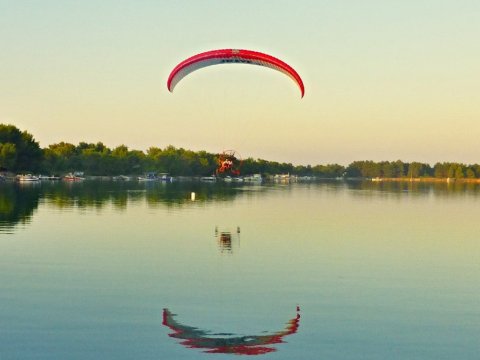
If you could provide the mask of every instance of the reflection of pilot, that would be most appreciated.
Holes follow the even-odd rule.
[[[217,237],[217,240],[219,248],[222,253],[225,252],[232,253],[233,249],[232,245],[234,240],[238,241],[237,242],[237,246],[239,246],[240,234],[240,228],[238,225],[236,228],[236,232],[237,234],[234,239],[233,235],[232,237],[232,232],[228,231],[221,231],[219,232],[217,225],[215,228],[215,237]]]
[[[211,337],[219,334],[211,334],[207,331],[202,330],[194,327],[183,325],[174,320],[175,314],[172,314],[168,309],[164,309],[163,314],[163,320],[162,324],[168,327],[173,331],[168,336],[183,340],[179,343],[186,347],[191,348],[205,349],[206,353],[227,353],[243,355],[258,355],[276,351],[275,347],[267,346],[273,344],[284,343],[283,337],[296,333],[299,327],[300,314],[299,313],[300,309],[297,305],[297,312],[296,317],[288,321],[284,330],[267,335],[235,336]]]
[[[232,242],[231,233],[229,232],[223,232],[220,234],[219,241],[219,245],[222,251],[225,250],[229,251],[230,253],[232,250]]]

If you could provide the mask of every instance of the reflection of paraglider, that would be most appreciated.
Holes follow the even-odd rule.
[[[240,336],[232,334],[213,334],[207,331],[190,326],[183,325],[179,323],[174,319],[175,315],[171,313],[168,309],[164,309],[163,314],[163,320],[162,324],[170,328],[173,332],[168,335],[174,338],[180,339],[183,346],[190,348],[204,349],[206,353],[226,353],[242,355],[258,355],[276,351],[276,349],[270,345],[284,343],[283,337],[293,334],[298,331],[300,318],[299,309],[297,305],[297,313],[295,317],[287,322],[285,329],[274,333],[262,335],[250,335]]]
[[[272,56],[262,53],[248,50],[230,49],[220,49],[201,53],[188,58],[177,65],[171,72],[167,82],[168,90],[172,92],[179,81],[192,72],[201,68],[213,65],[222,64],[238,64],[236,63],[258,65],[277,70],[283,73],[293,79],[300,89],[303,98],[305,91],[302,79],[294,69],[283,61]]]
[[[232,236],[230,232],[221,232],[219,237],[218,238],[219,248],[221,249],[222,253],[223,251],[232,252]]]
[[[216,228],[215,226],[215,236],[217,239],[218,245],[221,252],[222,253],[233,253],[233,243],[235,242],[238,248],[240,244],[240,228],[241,227],[237,226],[236,231],[236,236],[232,235],[232,232],[228,230],[219,231],[217,226]]]
[[[236,176],[240,175],[240,169],[242,164],[242,160],[238,153],[234,150],[226,150],[219,154],[217,159],[218,165],[216,172],[217,175],[223,174],[224,175],[231,175]]]

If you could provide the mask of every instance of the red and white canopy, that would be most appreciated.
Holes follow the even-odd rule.
[[[189,74],[194,71],[208,66],[222,64],[249,64],[262,66],[277,70],[283,73],[293,79],[300,89],[302,98],[305,92],[303,81],[296,71],[289,65],[275,57],[262,53],[248,50],[230,49],[220,49],[201,53],[188,58],[177,65],[171,72],[167,82],[168,89],[171,93],[179,81]]]

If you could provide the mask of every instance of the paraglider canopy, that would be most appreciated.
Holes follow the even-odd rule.
[[[171,72],[167,82],[167,88],[171,93],[179,81],[192,72],[207,66],[222,64],[248,64],[257,65],[270,68],[279,71],[292,78],[299,88],[301,92],[301,97],[303,98],[305,91],[304,85],[302,79],[292,67],[281,60],[270,55],[259,52],[249,50],[233,49],[219,49],[200,53],[188,58],[177,65]]]

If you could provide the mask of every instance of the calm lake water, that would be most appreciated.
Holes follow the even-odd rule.
[[[264,359],[480,359],[480,186],[453,184],[387,184],[330,182],[302,184],[244,186],[193,183],[150,184],[87,181],[83,183],[0,184],[0,359],[211,359],[233,358],[235,354],[257,355]],[[196,192],[196,201],[191,201],[191,191]]]

